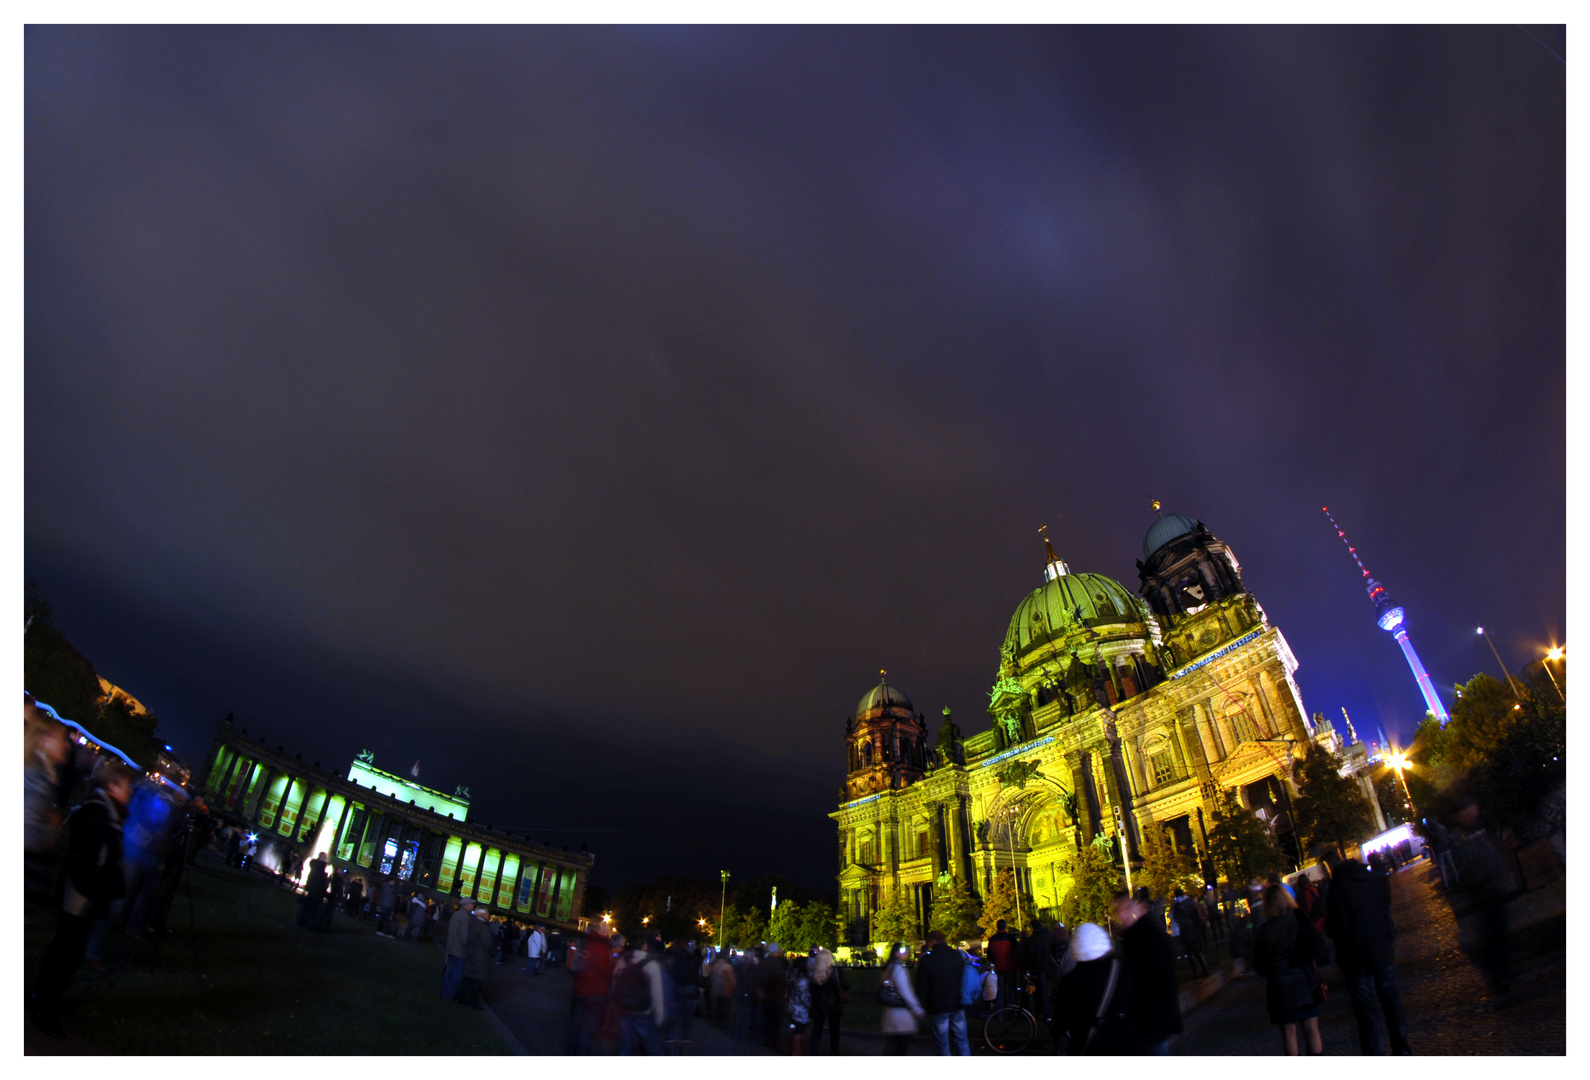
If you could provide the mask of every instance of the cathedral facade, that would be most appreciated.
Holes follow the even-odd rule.
[[[1222,792],[1234,791],[1241,803],[1277,822],[1286,849],[1293,765],[1315,733],[1292,676],[1298,666],[1284,638],[1243,583],[1240,565],[1228,546],[1193,518],[1170,513],[1155,520],[1144,541],[1137,594],[1105,575],[1072,572],[1048,546],[1043,584],[1017,605],[1004,639],[988,705],[993,729],[965,738],[947,708],[934,736],[904,692],[884,681],[865,694],[846,726],[848,769],[836,820],[840,853],[839,891],[853,946],[869,940],[870,916],[904,890],[924,927],[930,924],[932,888],[942,875],[953,874],[985,896],[998,870],[1013,869],[1019,888],[1041,912],[1054,913],[1071,885],[1064,863],[1079,847],[1103,836],[1136,860],[1148,829],[1207,867],[1207,831]]]

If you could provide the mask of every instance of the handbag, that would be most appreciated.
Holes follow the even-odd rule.
[[[1315,996],[1316,1004],[1322,1004],[1330,1001],[1330,991],[1328,986],[1320,974],[1317,962],[1312,960],[1316,982]]]
[[[878,998],[880,1005],[887,1007],[905,1007],[904,999],[897,988],[889,980],[885,980],[881,985],[878,992]]]

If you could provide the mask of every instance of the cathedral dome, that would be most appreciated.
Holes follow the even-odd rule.
[[[1145,562],[1155,553],[1171,541],[1179,537],[1194,532],[1197,524],[1195,520],[1178,513],[1171,513],[1158,518],[1147,532],[1143,545],[1143,558]]]
[[[888,707],[902,708],[909,713],[913,707],[911,701],[902,691],[885,682],[881,682],[861,698],[856,711],[856,717],[859,721],[870,711]]]
[[[1083,626],[1142,623],[1147,619],[1140,600],[1120,583],[1104,575],[1088,573],[1071,573],[1053,578],[1025,598],[1017,608],[1011,620],[1005,643],[1005,652],[1020,655],[1035,641],[1048,640],[1052,634]]]

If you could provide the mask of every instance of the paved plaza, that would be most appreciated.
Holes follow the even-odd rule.
[[[1392,876],[1393,915],[1397,930],[1395,970],[1409,1022],[1410,1041],[1416,1055],[1565,1053],[1566,987],[1561,917],[1534,925],[1516,935],[1514,956],[1518,976],[1506,997],[1494,996],[1460,944],[1459,925],[1430,864],[1421,860]],[[1266,1019],[1263,978],[1246,974],[1185,1019],[1187,1031],[1172,1049],[1178,1055],[1235,1055],[1279,1053],[1279,1030]],[[1358,1034],[1342,974],[1333,964],[1322,971],[1333,995],[1320,1014],[1325,1053],[1348,1056],[1359,1052]]]

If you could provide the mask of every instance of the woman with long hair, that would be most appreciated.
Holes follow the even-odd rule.
[[[828,1026],[831,1056],[839,1054],[840,1024],[844,1004],[848,1001],[849,984],[842,968],[835,964],[833,956],[827,949],[819,947],[811,956],[811,1028],[809,1054],[817,1054],[825,1022]]]
[[[1255,933],[1252,960],[1254,971],[1266,977],[1266,1002],[1271,1022],[1280,1026],[1284,1053],[1293,1056],[1300,1054],[1298,1028],[1300,1023],[1307,1038],[1307,1053],[1314,1056],[1323,1053],[1318,1017],[1324,994],[1316,965],[1329,959],[1324,940],[1301,911],[1283,884],[1271,884],[1265,891],[1262,905],[1264,920]]]
[[[918,1031],[918,1023],[925,1014],[914,992],[910,972],[905,962],[909,954],[909,947],[905,943],[896,942],[891,946],[882,984],[879,991],[879,1000],[883,1008],[880,1027],[886,1038],[886,1053],[900,1055],[908,1053],[909,1038]]]

